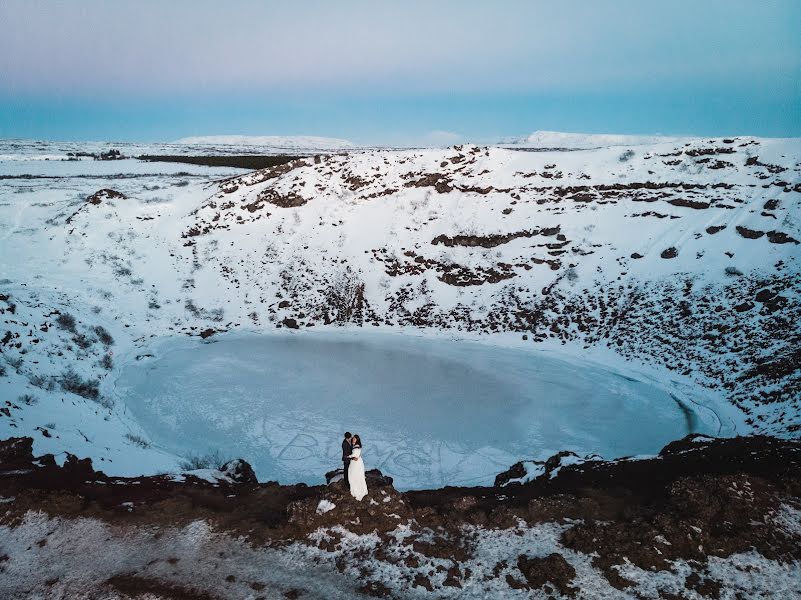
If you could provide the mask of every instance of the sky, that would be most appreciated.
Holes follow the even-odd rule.
[[[445,144],[466,141],[489,142],[542,130],[600,133],[801,136],[801,3],[797,0],[661,0],[655,3],[637,0],[444,0],[427,2],[416,0],[228,0],[222,3],[203,0],[0,0],[0,136],[62,140],[167,141],[191,135],[316,135],[343,138],[363,144]]]

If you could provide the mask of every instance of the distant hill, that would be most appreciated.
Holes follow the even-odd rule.
[[[179,139],[174,143],[186,145],[222,145],[245,146],[263,146],[290,149],[327,149],[352,148],[356,145],[347,140],[342,139],[313,136],[257,136],[235,135],[219,135],[215,136],[200,136],[188,137]]]
[[[549,131],[536,131],[527,136],[503,140],[499,145],[520,147],[543,148],[588,149],[618,146],[628,146],[667,143],[673,143],[684,140],[689,141],[696,139],[691,137],[672,137],[656,135],[647,136],[637,135],[572,133]]]

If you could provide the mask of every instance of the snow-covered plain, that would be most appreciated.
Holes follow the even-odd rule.
[[[800,423],[797,366],[761,369],[755,365],[790,356],[798,336],[801,142],[733,137],[729,140],[631,141],[588,150],[531,152],[469,146],[438,150],[358,150],[345,155],[325,155],[260,173],[133,161],[54,161],[82,145],[6,142],[0,151],[0,348],[4,365],[0,386],[8,413],[0,416],[0,436],[34,435],[35,451],[93,457],[99,469],[118,475],[176,470],[179,452],[212,450],[269,453],[249,457],[265,477],[319,479],[336,464],[336,446],[343,427],[357,429],[373,444],[374,463],[405,487],[482,482],[511,463],[566,448],[612,455],[651,451],[687,431],[687,420],[673,396],[690,408],[691,427],[710,433],[765,431],[792,436]],[[353,358],[389,352],[376,374],[332,361],[322,370],[320,328],[346,328],[331,355],[343,360],[347,344],[363,345]],[[237,402],[216,407],[220,386],[240,373],[254,373],[227,397]],[[378,412],[382,397],[412,396],[395,416]],[[298,395],[291,429],[280,425],[291,416],[266,409],[287,406],[290,391]],[[98,391],[75,394],[64,373],[70,370]],[[230,329],[262,335],[298,326],[292,337],[236,337]],[[451,383],[426,400],[420,390],[442,377]],[[220,149],[176,144],[186,153],[217,153]],[[103,187],[125,195],[86,201]],[[182,427],[181,416],[204,421],[201,428]],[[59,325],[59,312],[74,315],[75,326]],[[206,329],[219,332],[205,345],[196,336]],[[422,337],[414,340],[386,335],[389,330]],[[396,384],[391,393],[374,387],[383,380]],[[114,342],[106,344],[96,328],[107,330]],[[489,443],[481,445],[481,427],[487,427]],[[90,151],[104,151],[115,144],[95,144]],[[268,373],[279,383],[265,391]],[[277,354],[279,343],[298,351]],[[333,388],[338,412],[328,408]],[[188,350],[207,361],[192,363]],[[391,453],[406,452],[406,464]]]

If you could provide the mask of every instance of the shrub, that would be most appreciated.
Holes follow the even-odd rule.
[[[98,338],[101,343],[107,346],[115,344],[113,338],[104,327],[100,326],[95,326],[94,331]]]
[[[6,376],[6,368],[2,365],[0,365],[0,377],[2,377]]]
[[[107,370],[113,370],[113,360],[110,354],[105,354],[100,361],[100,366]]]
[[[57,427],[56,426],[54,422],[50,422],[45,424],[45,428],[53,430]]]
[[[19,402],[30,406],[35,404],[39,401],[36,397],[30,394],[22,394],[18,399]]]
[[[77,334],[73,337],[73,341],[80,349],[86,349],[90,347],[95,341],[83,334]]]
[[[75,333],[76,322],[75,318],[69,313],[62,313],[57,317],[56,322],[60,328]]]
[[[634,157],[635,153],[632,149],[628,149],[622,153],[619,157],[619,161],[622,162],[626,162],[632,158]]]
[[[729,276],[736,276],[738,277],[743,275],[743,273],[737,268],[733,266],[729,266],[725,268],[725,274]]]
[[[150,443],[145,439],[140,436],[130,433],[126,433],[125,437],[134,444],[144,449],[150,448]]]
[[[228,462],[221,454],[218,450],[210,451],[205,454],[191,454],[179,463],[182,470],[187,471],[202,469],[221,469],[224,464]]]
[[[326,293],[327,305],[334,310],[334,320],[341,323],[354,321],[359,323],[363,322],[363,314],[365,302],[364,294],[365,286],[348,267],[347,270],[337,275]]]
[[[565,275],[568,281],[572,283],[578,280],[579,276],[577,272],[574,267],[569,267],[566,271]]]
[[[203,308],[197,307],[191,299],[187,299],[185,303],[185,309],[195,318],[211,320],[211,321],[218,322],[222,321],[224,317],[224,310],[221,308],[217,308],[209,310]]]
[[[6,357],[6,363],[18,372],[24,363],[24,359],[21,357]]]
[[[39,374],[34,374],[29,377],[29,382],[36,387],[43,389],[47,391],[53,391],[55,388],[55,382],[53,378],[49,377]]]
[[[64,391],[76,394],[85,398],[98,401],[100,397],[99,390],[99,380],[84,379],[72,369],[68,369],[62,373],[60,380],[61,387]]]

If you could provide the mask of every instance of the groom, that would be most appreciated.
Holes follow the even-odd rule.
[[[351,442],[352,436],[350,432],[345,432],[342,444],[342,456],[344,469],[343,470],[343,480],[346,487],[349,487],[349,480],[348,473],[350,461],[349,455],[350,456],[353,450]]]

